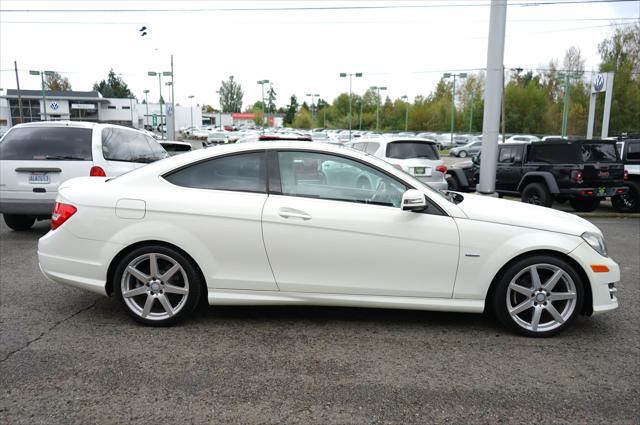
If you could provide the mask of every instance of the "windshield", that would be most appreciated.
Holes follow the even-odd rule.
[[[439,160],[438,154],[433,144],[424,142],[410,141],[400,141],[398,142],[393,142],[388,144],[387,149],[387,157],[393,159],[401,159],[422,158],[434,160]]]

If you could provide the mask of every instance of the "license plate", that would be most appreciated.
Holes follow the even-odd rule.
[[[49,175],[45,173],[31,173],[29,177],[29,183],[32,184],[47,184],[50,182],[49,177]]]
[[[597,192],[598,196],[605,196],[606,194],[606,188],[604,187],[599,187]]]
[[[421,175],[425,174],[425,167],[415,167],[414,169],[414,173],[417,175]]]

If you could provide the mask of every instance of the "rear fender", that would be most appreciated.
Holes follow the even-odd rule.
[[[560,193],[558,185],[554,177],[550,172],[540,171],[526,173],[522,178],[517,188],[517,192],[522,192],[522,191],[526,185],[533,181],[540,180],[544,180],[549,190],[552,194],[556,194]]]

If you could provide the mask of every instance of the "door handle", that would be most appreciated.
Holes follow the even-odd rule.
[[[278,213],[281,217],[286,219],[291,218],[295,218],[305,220],[310,220],[311,216],[308,214],[302,211],[288,208],[279,208]]]

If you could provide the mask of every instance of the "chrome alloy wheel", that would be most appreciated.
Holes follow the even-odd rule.
[[[133,259],[125,269],[121,281],[121,290],[123,299],[127,307],[135,314],[145,319],[152,320],[165,320],[177,314],[185,305],[189,294],[189,280],[183,267],[174,259],[166,255],[158,253],[147,253]]]
[[[556,265],[548,264],[535,264],[525,268],[515,275],[509,284],[506,295],[507,310],[513,321],[523,328],[533,332],[543,332],[552,330],[559,327],[572,316],[577,304],[577,293],[574,281],[566,271]]]

